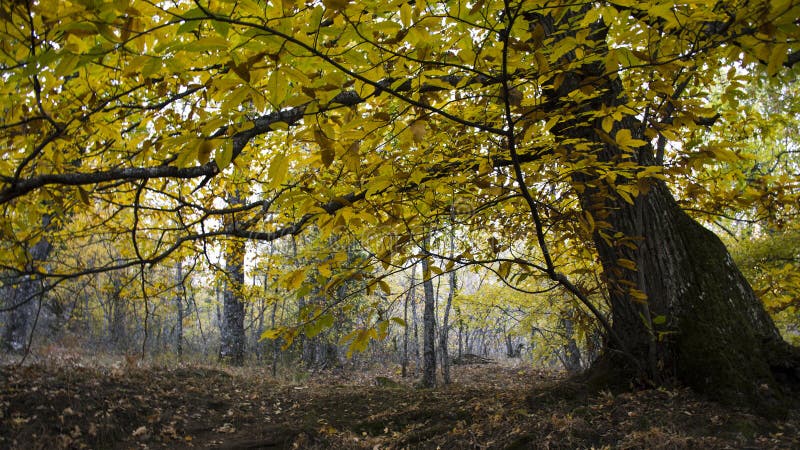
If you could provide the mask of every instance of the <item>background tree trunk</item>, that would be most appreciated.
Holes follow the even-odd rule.
[[[223,293],[223,308],[221,330],[221,340],[220,359],[235,365],[242,365],[244,361],[245,344],[244,319],[244,304],[241,298],[241,289],[244,283],[244,242],[232,239],[228,244],[226,255],[225,283]]]
[[[574,337],[574,328],[572,319],[573,313],[572,309],[562,313],[560,320],[561,329],[563,329],[565,342],[562,348],[564,355],[564,365],[566,370],[571,373],[576,373],[582,370],[581,357],[579,348]]]
[[[450,362],[448,348],[449,324],[449,316],[452,303],[456,289],[456,273],[454,267],[450,272],[448,277],[449,285],[449,290],[444,312],[440,334],[440,349],[443,381],[446,385],[451,383],[450,376]],[[451,226],[449,238],[449,257],[454,259],[455,253],[455,206],[451,206],[450,211],[450,226]]]
[[[419,340],[418,320],[416,304],[417,304],[416,296],[412,296],[411,303],[412,320],[413,328],[413,345],[415,364],[415,373],[421,366],[421,360]],[[417,288],[413,288],[414,290]]]
[[[24,352],[28,346],[28,341],[32,333],[33,323],[36,312],[36,300],[41,301],[45,288],[44,282],[35,275],[20,275],[8,274],[2,281],[0,292],[7,308],[12,308],[5,313],[5,328],[3,336],[3,347],[10,352]],[[46,238],[42,239],[31,247],[28,253],[29,258],[29,269],[33,269],[38,263],[45,260],[52,250],[52,246]],[[51,219],[49,215],[45,215],[42,219],[42,228],[46,229],[50,224]]]
[[[110,282],[112,289],[111,297],[105,301],[109,304],[110,313],[108,329],[112,347],[118,351],[127,351],[128,347],[127,332],[127,302],[122,295],[122,282],[121,275],[116,273],[109,274],[111,278]]]
[[[225,246],[225,281],[223,293],[223,309],[221,331],[220,359],[234,365],[242,365],[244,361],[246,336],[244,329],[245,309],[241,296],[244,283],[244,269],[245,247],[244,241],[240,239],[230,239]],[[231,196],[227,202],[232,206],[240,203],[241,199],[236,196]],[[236,224],[225,224],[231,226]]]
[[[183,355],[183,331],[184,309],[183,305],[184,303],[185,291],[183,281],[182,263],[178,261],[175,268],[176,272],[176,294],[175,301],[177,317],[176,318],[176,353],[179,358]]]
[[[405,297],[404,306],[404,317],[403,319],[405,323],[403,339],[403,346],[402,367],[401,371],[404,378],[408,375],[407,371],[409,360],[409,354],[408,350],[409,342],[409,332],[408,313],[409,303],[414,301],[415,279],[416,265],[413,265],[409,282],[409,287]]]
[[[464,348],[463,344],[464,328],[463,319],[461,316],[460,310],[456,307],[456,315],[458,319],[458,358],[460,359],[463,354],[463,348]]]
[[[35,302],[39,289],[36,279],[28,275],[20,277],[12,276],[3,281],[4,285],[0,293],[5,298],[6,308],[13,308],[6,312],[5,326],[3,338],[4,349],[9,352],[20,353],[26,348],[35,307]]]
[[[439,343],[441,359],[443,380],[444,384],[450,384],[450,364],[448,348],[449,324],[449,314],[455,287],[455,272],[451,271],[449,275],[450,281],[450,289],[445,307],[439,338],[440,343]]]
[[[435,339],[435,298],[428,258],[426,256],[422,261],[424,300],[423,327],[423,371],[421,383],[423,387],[434,387],[436,384],[436,362]]]

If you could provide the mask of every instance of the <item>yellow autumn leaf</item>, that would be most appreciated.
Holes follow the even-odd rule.
[[[201,139],[197,151],[197,159],[200,164],[205,164],[209,162],[211,154],[214,150],[214,146],[212,141],[208,139]]]
[[[380,288],[385,294],[390,295],[391,293],[391,289],[388,283],[382,280],[379,280],[378,283]]]
[[[223,170],[229,166],[232,161],[233,155],[233,142],[229,139],[225,139],[217,149],[215,153],[215,162],[217,166],[220,170]]]
[[[283,154],[276,154],[272,159],[268,169],[269,181],[269,187],[275,188],[281,185],[286,178],[289,166],[290,158]]]
[[[305,281],[307,273],[308,268],[301,268],[289,272],[284,275],[281,280],[285,288],[289,290],[293,290],[299,288],[301,284]]]
[[[629,289],[629,294],[632,299],[633,300],[640,303],[644,303],[646,302],[648,298],[647,294],[642,291],[639,290],[634,288]]]
[[[584,216],[586,220],[587,226],[588,224],[587,231],[590,233],[594,232],[595,228],[595,223],[594,219],[592,215],[589,211],[584,211]]]
[[[774,45],[770,53],[767,68],[767,73],[771,76],[776,74],[781,68],[783,64],[787,60],[788,56],[788,44],[784,43],[780,43],[775,45]]]
[[[622,148],[633,148],[640,147],[646,144],[646,142],[642,140],[633,138],[629,129],[620,129],[615,136],[615,140],[616,144]]]
[[[607,116],[603,118],[602,123],[602,128],[605,132],[610,134],[612,130],[614,122],[613,116],[612,118],[611,116]]]
[[[342,11],[346,8],[350,1],[348,0],[323,0],[323,4],[326,8],[331,9],[337,11]]]
[[[497,273],[498,275],[499,276],[504,279],[507,279],[509,275],[511,267],[511,262],[509,261],[504,261],[500,263]]]
[[[329,166],[333,161],[335,156],[334,141],[326,135],[324,131],[319,127],[315,127],[313,133],[315,141],[320,146],[320,158],[324,166]]]
[[[409,2],[403,2],[400,8],[401,21],[404,27],[408,28],[411,24],[412,18],[412,11]]]

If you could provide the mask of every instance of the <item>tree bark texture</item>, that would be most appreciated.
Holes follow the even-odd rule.
[[[565,369],[571,373],[576,373],[582,370],[581,356],[579,348],[575,340],[574,328],[572,318],[572,311],[568,311],[563,313],[560,319],[560,325],[563,330],[565,342],[562,348],[564,356],[564,361]]]
[[[436,322],[435,315],[435,299],[434,290],[431,278],[430,264],[427,258],[422,259],[424,301],[423,324],[423,366],[422,383],[423,387],[435,387],[436,383],[436,366],[435,333]]]
[[[244,329],[245,310],[242,298],[242,288],[244,284],[244,270],[245,244],[243,240],[236,238],[226,241],[225,252],[225,280],[223,293],[223,311],[221,329],[220,359],[234,365],[240,365],[244,363],[246,335]],[[241,199],[232,195],[228,202],[232,205],[240,203]],[[236,225],[226,223],[226,226]]]
[[[442,321],[442,326],[440,332],[440,349],[443,381],[446,385],[451,383],[450,374],[450,360],[448,348],[449,326],[449,316],[457,284],[455,267],[449,273],[448,281],[449,285],[449,290]],[[451,206],[449,245],[449,258],[455,257],[455,207]]]
[[[11,309],[5,313],[5,327],[3,335],[3,347],[10,352],[24,352],[28,345],[28,340],[32,332],[37,300],[40,302],[45,290],[44,282],[38,277],[31,275],[18,275],[10,274],[1,280],[0,294],[5,303],[5,307]],[[29,249],[30,264],[34,265],[46,259],[52,249],[52,245],[45,237],[38,242]],[[46,215],[43,219],[43,228],[47,228],[50,223],[50,217]]]
[[[412,268],[409,283],[409,288],[404,300],[404,315],[403,319],[405,324],[403,338],[403,353],[401,366],[402,376],[404,378],[408,375],[409,353],[408,349],[409,343],[409,330],[408,315],[409,303],[414,301],[413,295],[414,291],[415,279],[416,265],[413,265]]]
[[[241,289],[244,283],[244,242],[238,241],[229,241],[226,255],[225,286],[223,292],[223,309],[221,329],[221,338],[220,359],[234,365],[240,365],[244,363],[245,345],[244,318],[245,313],[244,304],[241,298]]]
[[[3,281],[4,285],[0,292],[5,300],[5,306],[12,309],[5,313],[5,327],[3,337],[3,346],[6,351],[16,353],[24,351],[30,331],[35,302],[32,300],[36,297],[38,290],[37,282],[29,276],[18,277],[10,277]]]
[[[586,171],[573,176],[582,208],[598,221],[605,221],[612,227],[603,235],[595,229],[593,239],[609,290],[614,332],[624,344],[624,349],[612,341],[610,350],[595,366],[596,381],[607,382],[640,377],[658,383],[674,377],[717,400],[773,408],[782,396],[777,389],[775,375],[799,379],[796,351],[784,343],[769,316],[718,237],[691,218],[679,207],[664,181],[651,178],[631,204],[617,194],[603,174]],[[575,143],[589,145],[600,162],[615,163],[631,160],[642,166],[658,164],[651,144],[638,148],[638,154],[626,152],[599,135],[603,117],[595,112],[623,104],[626,100],[621,81],[616,74],[606,74],[604,64],[595,61],[567,74],[557,90],[549,93],[550,97],[559,102],[588,83],[595,85],[599,96],[568,107],[574,118],[558,124],[553,130],[559,138]],[[628,116],[614,125],[611,135],[626,128],[633,137],[644,140],[645,124],[636,116]],[[595,24],[591,36],[597,49],[603,48],[607,30],[604,25]],[[638,267],[633,270],[620,263],[620,258],[634,261]],[[631,286],[647,295],[646,301],[632,294]],[[572,144],[567,146],[567,152],[585,153]],[[618,177],[616,185],[638,182]],[[634,249],[624,244],[623,239],[636,244]],[[609,238],[617,233],[624,238]],[[630,376],[619,377],[620,371]]]
[[[127,318],[127,304],[126,300],[122,298],[122,281],[118,273],[112,273],[110,282],[113,289],[111,296],[107,301],[111,310],[108,326],[111,343],[116,351],[127,350],[128,345],[126,316]]]
[[[176,318],[176,353],[180,358],[183,353],[183,324],[184,314],[183,299],[185,295],[183,281],[182,265],[180,261],[176,263],[175,271],[176,269],[176,294],[175,301],[177,317]]]
[[[632,255],[596,236],[595,241],[609,284],[614,331],[623,339],[629,350],[655,381],[674,376],[694,388],[720,400],[769,406],[776,384],[774,373],[790,369],[792,351],[783,341],[765,309],[717,236],[697,223],[678,207],[665,185],[659,182],[648,194],[639,196],[633,205],[617,203],[617,209],[609,218],[617,231],[643,238],[635,255],[638,266],[636,272],[620,268],[616,260]],[[632,283],[647,295],[646,303],[631,298],[623,287]],[[663,317],[666,322],[655,321],[655,317]]]

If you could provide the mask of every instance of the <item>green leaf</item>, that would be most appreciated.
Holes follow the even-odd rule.
[[[56,77],[63,78],[68,75],[75,69],[77,65],[80,60],[80,56],[69,52],[62,52],[60,56],[61,58],[59,63],[54,70],[54,74]]]
[[[182,46],[182,50],[190,52],[200,52],[218,50],[227,50],[229,44],[227,40],[218,36],[204,38],[194,41]]]
[[[229,139],[225,139],[215,153],[215,161],[217,166],[219,170],[223,170],[229,166],[232,160],[233,154],[233,142]]]
[[[304,331],[305,335],[309,338],[313,338],[323,331],[330,328],[334,322],[334,317],[329,313],[320,315],[311,322],[304,327]]]
[[[401,6],[400,9],[401,22],[402,22],[404,27],[408,28],[411,24],[412,18],[412,12],[411,7],[409,3],[404,1]]]
[[[781,68],[783,64],[788,58],[788,45],[784,43],[774,45],[771,51],[767,67],[767,71],[768,75],[772,76],[776,74]]]
[[[162,62],[160,58],[156,57],[149,57],[141,68],[141,75],[146,79],[158,73],[162,68]]]
[[[227,38],[229,33],[230,27],[230,23],[217,20],[212,20],[211,23],[215,30],[219,35],[219,36],[223,38]]]

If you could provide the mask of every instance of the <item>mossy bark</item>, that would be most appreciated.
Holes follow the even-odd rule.
[[[629,103],[621,79],[615,73],[607,73],[601,54],[606,51],[607,27],[600,20],[591,25],[588,37],[598,57],[563,74],[553,88],[543,90],[556,111],[570,113],[551,130],[561,142],[565,158],[584,162],[582,169],[573,174],[572,181],[583,209],[602,229],[595,229],[593,239],[603,267],[603,273],[609,292],[614,340],[609,340],[609,348],[590,371],[590,380],[607,384],[641,382],[657,384],[676,379],[718,400],[760,406],[766,413],[779,410],[784,396],[775,378],[796,383],[799,378],[797,350],[788,346],[781,338],[766,311],[718,238],[681,210],[664,181],[653,178],[640,179],[620,169],[610,181],[607,172],[624,163],[643,167],[661,165],[662,155],[648,143],[631,152],[622,148],[609,138],[626,129],[633,138],[648,142],[652,140],[644,135],[650,124],[633,115],[614,120],[613,129],[604,131],[603,120],[609,113]],[[574,33],[570,24],[588,12],[591,5],[558,18],[531,13],[527,19],[543,27],[547,35],[557,40]],[[574,104],[574,94],[586,86],[593,86],[595,95]],[[619,186],[636,185],[639,194],[631,199],[620,197]]]
[[[796,352],[783,341],[769,316],[718,237],[695,221],[680,209],[663,183],[658,182],[631,205],[621,201],[607,218],[617,231],[636,238],[637,250],[610,244],[598,234],[595,241],[609,286],[614,330],[625,341],[628,358],[622,358],[611,352],[594,368],[596,379],[619,377],[621,371],[640,380],[657,383],[676,379],[713,398],[728,403],[753,405],[766,414],[779,413],[784,406],[785,391],[778,381],[798,381]],[[632,259],[637,262],[636,270],[620,267],[619,258]],[[647,300],[642,302],[631,296],[631,286],[646,293]]]

